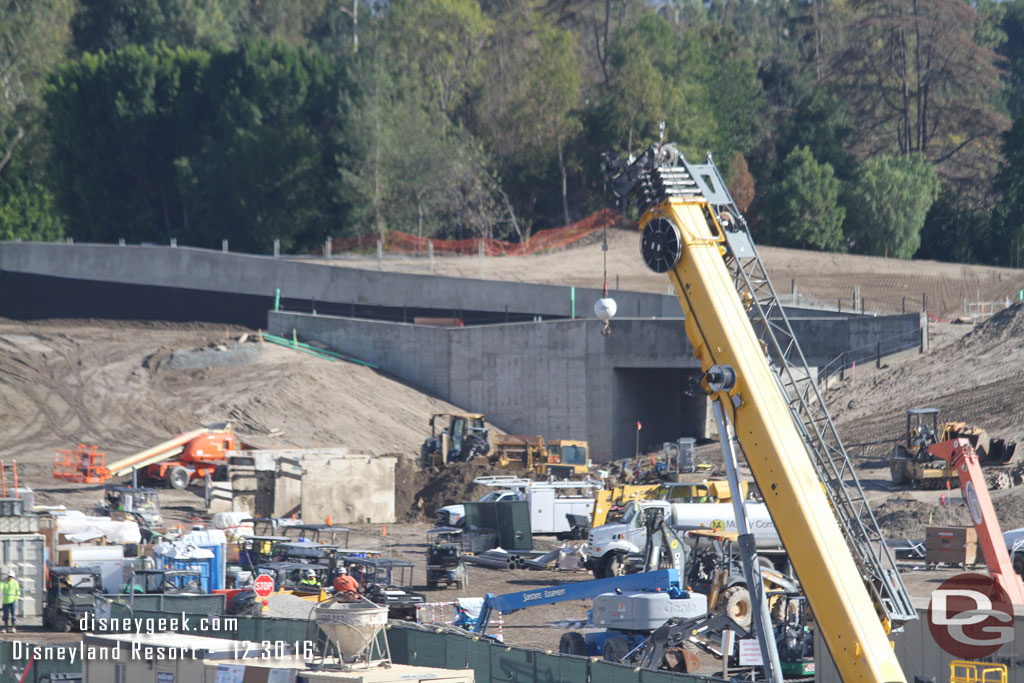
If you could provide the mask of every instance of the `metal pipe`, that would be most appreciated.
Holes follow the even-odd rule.
[[[749,530],[738,471],[731,430],[719,399],[713,402],[714,412],[730,487],[738,535],[737,544],[739,548],[752,608],[752,624],[757,635],[766,679],[778,683],[783,681],[780,661],[757,556],[755,539]]]

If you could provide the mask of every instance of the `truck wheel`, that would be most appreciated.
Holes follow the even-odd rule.
[[[722,593],[718,602],[720,608],[723,613],[745,629],[750,629],[752,617],[752,607],[749,592],[745,586],[739,585],[734,585]]]
[[[559,643],[559,653],[564,654],[580,656],[586,656],[586,644],[583,635],[577,632],[568,632],[561,635]]]
[[[612,578],[622,576],[626,573],[622,557],[617,552],[609,552],[606,557],[602,559],[601,568],[602,574],[602,578]]]
[[[54,630],[58,632],[71,632],[71,621],[66,614],[57,614],[54,619]]]
[[[1024,576],[1024,553],[1016,553],[1013,558],[1013,567],[1015,572],[1019,575]]]
[[[185,489],[188,485],[191,477],[187,469],[181,466],[174,466],[167,472],[166,479],[168,485],[175,489]]]
[[[603,657],[604,661],[621,663],[623,659],[630,649],[626,638],[619,636],[607,638],[604,644],[603,651]]]

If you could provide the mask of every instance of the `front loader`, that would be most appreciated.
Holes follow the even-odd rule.
[[[1017,463],[1016,452],[1016,442],[990,438],[984,429],[961,422],[938,422],[939,410],[935,408],[908,409],[905,442],[895,444],[890,461],[890,472],[893,483],[900,486],[907,485],[920,489],[951,488],[960,485],[957,473],[951,462],[934,457],[929,451],[929,446],[957,439],[967,439],[977,455],[979,463],[984,470],[986,483],[990,490],[1009,489],[1014,483],[1013,466]]]

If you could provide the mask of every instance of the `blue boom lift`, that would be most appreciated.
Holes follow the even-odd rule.
[[[457,623],[471,632],[485,634],[493,611],[506,614],[530,607],[594,598],[595,623],[606,628],[603,632],[582,634],[573,632],[564,634],[560,642],[560,652],[581,655],[603,655],[609,640],[616,651],[629,644],[623,653],[642,642],[656,629],[673,617],[687,619],[702,616],[707,612],[707,596],[683,590],[678,571],[672,568],[618,577],[585,581],[498,595],[488,594],[477,618],[463,616]]]

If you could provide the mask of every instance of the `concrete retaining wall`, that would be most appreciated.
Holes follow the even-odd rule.
[[[290,338],[293,329],[302,340],[321,342],[338,351],[378,365],[384,371],[466,409],[485,413],[491,422],[512,433],[541,434],[547,439],[564,438],[589,440],[594,458],[603,459],[632,456],[636,447],[636,421],[642,422],[641,449],[686,436],[701,438],[709,435],[707,400],[696,387],[700,372],[680,319],[615,319],[610,337],[602,337],[598,320],[564,320],[455,328],[443,328],[272,311],[267,322],[270,332]],[[915,347],[920,315],[794,320],[794,330],[800,340],[811,365],[824,365],[844,350],[876,336],[902,335]]]
[[[256,298],[266,311],[272,308],[276,289],[286,300],[307,303],[325,312],[339,314],[347,311],[329,306],[379,306],[412,315],[474,315],[492,322],[537,317],[571,317],[572,309],[570,287],[383,272],[186,247],[140,246],[1,242],[0,247],[0,272],[6,275],[67,280],[149,287],[175,291],[194,290]],[[652,316],[679,315],[675,296],[629,292],[615,292],[621,315]],[[0,281],[0,313],[8,315],[18,302],[6,297],[19,297],[41,303],[33,291],[22,284],[15,289],[18,280],[6,287]],[[602,294],[599,289],[575,288],[576,315],[593,315],[593,305]],[[104,304],[116,310],[118,302],[98,296],[91,306]],[[59,287],[59,282],[50,284],[50,288]]]

